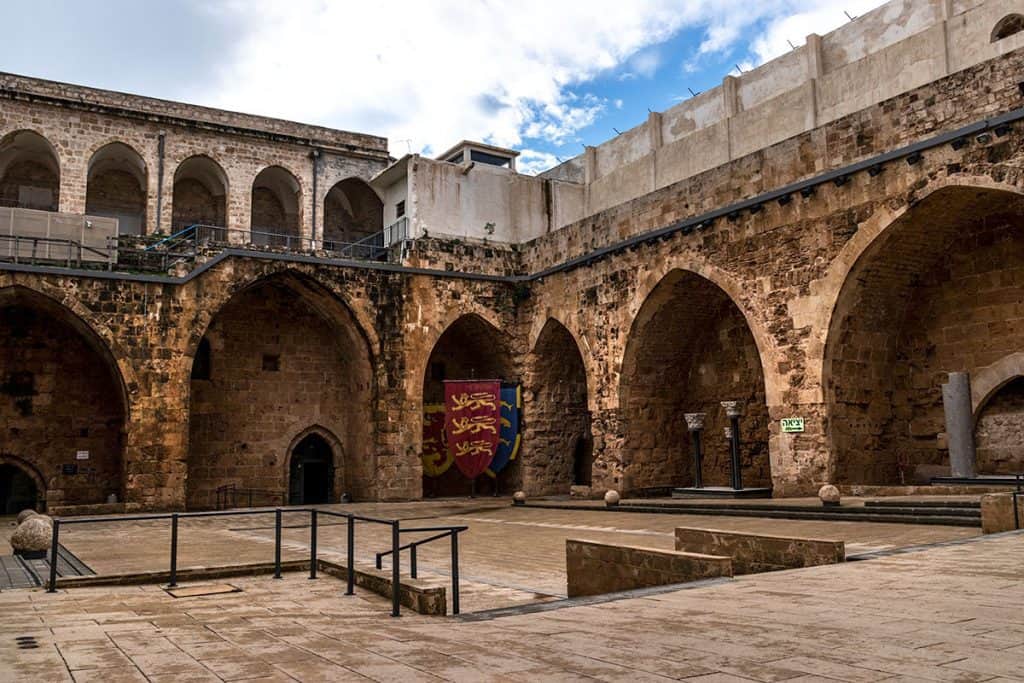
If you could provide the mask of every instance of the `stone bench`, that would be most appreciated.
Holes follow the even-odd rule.
[[[569,597],[596,595],[648,587],[677,584],[706,579],[732,576],[731,562],[728,557],[715,556],[686,552],[609,544],[584,540],[566,539],[567,593]]]
[[[845,547],[842,541],[789,537],[697,528],[675,528],[675,544],[676,550],[713,555],[723,555],[731,558],[734,575],[740,575],[845,562]]]

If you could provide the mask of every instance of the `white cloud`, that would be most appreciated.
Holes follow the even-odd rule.
[[[524,174],[533,175],[549,169],[561,163],[559,159],[556,155],[546,152],[530,149],[525,149],[520,151],[520,155],[517,159],[517,171]]]
[[[501,145],[520,145],[524,135],[541,134],[560,140],[593,121],[605,103],[570,96],[571,87],[621,65],[645,47],[663,41],[699,14],[667,0],[555,2],[548,0],[495,0],[487,3],[446,0],[426,2],[325,3],[321,0],[233,0],[216,10],[239,25],[240,39],[215,83],[202,97],[216,105],[382,134],[393,140],[411,139],[413,149],[436,150],[462,138],[477,138]],[[712,0],[698,0],[701,7]]]
[[[237,27],[237,39],[226,46],[212,82],[199,82],[189,98],[216,106],[384,135],[390,139],[393,153],[438,151],[465,137],[505,146],[555,146],[577,141],[578,133],[620,102],[586,94],[588,81],[616,70],[638,77],[653,77],[665,56],[659,45],[685,27],[704,31],[697,55],[728,51],[740,45],[759,62],[779,53],[787,37],[799,43],[808,31],[823,33],[846,19],[832,0],[604,0],[552,2],[548,0],[430,0],[380,0],[371,3],[329,2],[322,0],[223,0],[220,5],[201,5],[222,24]],[[856,14],[882,0],[847,0],[846,7]],[[755,26],[767,28],[752,36]]]

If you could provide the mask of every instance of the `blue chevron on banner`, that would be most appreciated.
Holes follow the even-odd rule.
[[[522,398],[521,385],[503,386],[500,391],[501,400],[499,441],[497,451],[486,472],[489,476],[494,477],[516,458],[521,443],[520,424],[522,405]]]

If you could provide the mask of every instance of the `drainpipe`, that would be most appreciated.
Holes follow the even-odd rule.
[[[316,246],[317,231],[316,230],[317,225],[318,185],[318,161],[320,154],[320,149],[315,149],[311,152],[312,164],[312,211],[311,215],[312,219],[311,232],[311,246],[314,250]]]
[[[163,188],[165,148],[165,132],[160,132],[158,136],[158,156],[157,179],[158,185],[157,190],[156,213],[156,231],[158,234],[161,230],[162,196]]]

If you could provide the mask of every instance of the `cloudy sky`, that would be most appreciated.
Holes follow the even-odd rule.
[[[394,156],[408,151],[436,154],[464,137],[522,150],[520,170],[534,173],[580,153],[584,144],[597,144],[645,120],[648,109],[659,111],[720,82],[724,75],[751,68],[802,43],[809,32],[824,33],[879,5],[883,0],[298,0],[35,0],[10,4],[4,9],[5,37],[0,43],[0,70],[301,121],[387,136]]]

